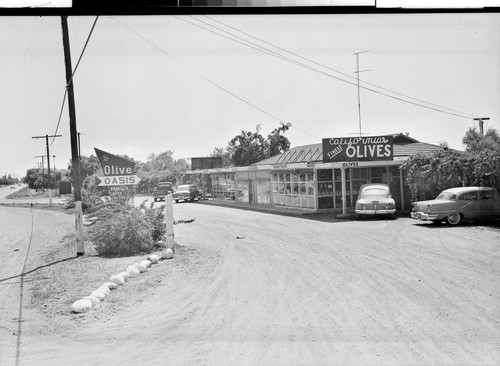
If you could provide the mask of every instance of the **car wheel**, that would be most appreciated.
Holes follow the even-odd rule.
[[[461,217],[459,213],[454,213],[449,215],[448,215],[446,219],[448,223],[448,224],[452,225],[456,225],[460,223],[461,219]]]
[[[179,201],[179,199],[175,199],[175,202],[178,203]]]
[[[154,198],[154,202],[157,202],[157,198]]]

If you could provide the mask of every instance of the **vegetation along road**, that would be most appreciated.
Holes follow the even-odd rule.
[[[176,253],[174,259],[162,262],[116,289],[96,308],[81,314],[73,314],[68,310],[71,303],[138,259],[134,258],[103,259],[93,255],[88,242],[85,257],[71,258],[75,248],[70,235],[74,229],[74,216],[61,212],[0,207],[1,290],[0,365],[128,365],[132,364],[173,365],[498,365],[500,361],[499,287],[500,231],[498,225],[464,225],[456,227],[422,224],[408,218],[357,221],[315,220],[232,209],[195,202],[174,204],[175,220],[195,221],[175,226]],[[21,273],[30,235],[33,239],[25,271],[38,268],[23,277],[11,277]]]

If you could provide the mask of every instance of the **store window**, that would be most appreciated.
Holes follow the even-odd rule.
[[[272,173],[272,180],[273,204],[279,206],[283,206],[310,209],[314,209],[314,173],[304,173],[295,172],[291,173]],[[258,185],[256,189],[260,189]]]
[[[325,209],[334,208],[334,192],[333,173],[333,169],[317,169],[318,179],[318,209]]]
[[[270,184],[269,180],[262,180],[258,179],[260,180],[256,180],[256,202],[259,204],[269,204],[271,203],[270,194]]]
[[[212,196],[217,199],[226,200],[236,200],[236,184],[234,178],[234,173],[222,173],[220,174],[216,174],[212,176]]]

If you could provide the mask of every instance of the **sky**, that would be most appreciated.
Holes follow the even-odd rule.
[[[468,129],[479,124],[473,118],[486,117],[485,128],[500,128],[500,13],[454,13],[428,14],[284,14],[165,16],[100,16],[89,38],[96,16],[74,16],[68,18],[73,69],[82,56],[73,78],[77,128],[81,135],[81,153],[86,156],[95,155],[94,148],[117,154],[125,154],[139,161],[146,161],[150,155],[171,150],[175,159],[208,156],[218,147],[225,147],[231,139],[242,131],[254,131],[260,125],[262,135],[266,136],[282,122],[293,124],[286,134],[292,147],[320,143],[322,138],[385,135],[403,132],[420,141],[438,145],[444,141],[452,148],[463,150],[462,139]],[[49,139],[51,156],[55,155],[56,169],[66,168],[71,159],[70,131],[67,99],[61,115],[66,81],[60,16],[2,16],[0,20],[0,175],[11,174],[22,177],[42,160],[36,156],[46,154],[45,140],[31,137],[59,134],[63,137]]]

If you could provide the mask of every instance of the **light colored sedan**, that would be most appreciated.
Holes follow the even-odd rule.
[[[457,187],[444,190],[433,200],[414,202],[411,217],[420,220],[438,222],[445,221],[451,225],[457,225],[463,220],[470,221],[494,219],[500,218],[500,199],[497,191],[491,187]]]
[[[396,211],[394,199],[391,196],[390,188],[387,184],[375,183],[371,183],[369,184],[365,184],[361,186],[357,201],[356,200],[355,212],[359,217],[363,217],[365,215],[387,215],[394,216]]]

